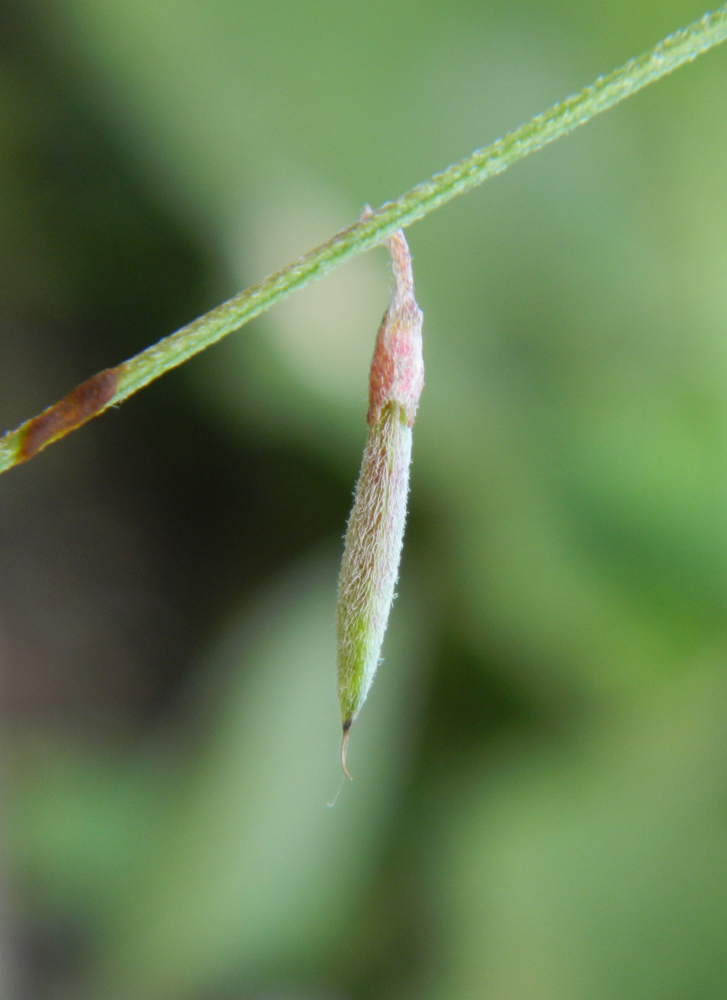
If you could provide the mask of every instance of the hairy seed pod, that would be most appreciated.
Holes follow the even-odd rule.
[[[403,232],[399,230],[388,239],[396,287],[378,334],[370,374],[368,415],[369,433],[347,529],[339,583],[337,613],[338,664],[338,689],[343,721],[342,766],[347,778],[346,747],[349,730],[369,692],[377,667],[397,580],[406,516],[412,429],[424,378],[421,331],[422,314],[415,300],[410,255]]]

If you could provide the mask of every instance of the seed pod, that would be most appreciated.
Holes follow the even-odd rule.
[[[346,765],[346,747],[349,731],[371,687],[378,664],[397,579],[406,517],[412,428],[424,379],[421,330],[422,314],[415,300],[410,255],[403,232],[399,230],[388,239],[395,281],[394,294],[378,334],[370,374],[368,421],[369,433],[348,525],[339,582],[337,613],[338,665],[338,688],[343,724],[341,760],[344,773],[350,778]]]

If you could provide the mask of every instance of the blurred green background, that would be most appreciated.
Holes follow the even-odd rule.
[[[379,678],[352,736],[349,760],[355,779],[327,809],[340,784],[333,620],[338,557],[365,435],[367,365],[391,283],[384,249],[356,260],[0,481],[0,864],[0,997],[15,1000],[710,1000],[727,992],[727,54],[718,50],[409,230],[425,333],[426,386],[415,431],[411,510],[399,589]],[[115,364],[353,221],[366,202],[377,205],[509,129],[703,13],[697,0],[353,0],[46,0],[0,0],[0,421],[12,428],[100,368]]]

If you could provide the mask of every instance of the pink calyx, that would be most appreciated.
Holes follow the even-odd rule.
[[[422,352],[422,314],[415,300],[410,256],[403,232],[399,229],[388,240],[395,282],[395,286],[391,304],[385,314],[378,334],[370,372],[368,423],[373,426],[379,421],[382,409],[391,401],[402,407],[409,427],[413,425],[424,381],[424,368]]]

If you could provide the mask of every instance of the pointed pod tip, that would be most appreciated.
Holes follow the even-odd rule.
[[[346,719],[343,724],[343,733],[341,747],[341,764],[344,775],[349,780],[354,780],[347,767],[346,758],[348,740],[352,723],[352,719]]]

